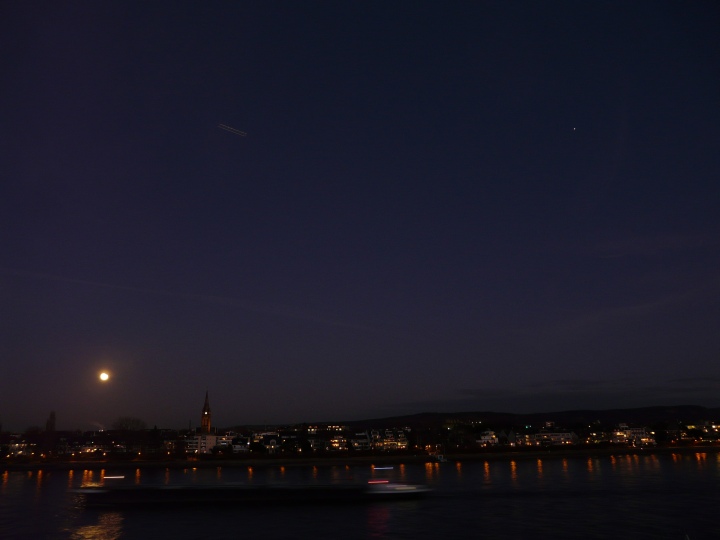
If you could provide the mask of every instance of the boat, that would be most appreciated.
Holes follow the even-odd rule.
[[[103,485],[81,487],[70,491],[84,498],[85,507],[95,507],[181,505],[267,504],[345,503],[417,498],[427,495],[431,490],[428,486],[385,482],[370,482],[366,484],[353,483],[343,484],[271,484],[263,485],[229,484],[131,485],[119,485],[111,486]]]

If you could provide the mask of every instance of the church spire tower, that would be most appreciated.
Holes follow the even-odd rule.
[[[202,412],[201,423],[201,433],[206,434],[210,434],[211,424],[211,412],[209,402],[208,391],[206,390],[205,400]]]

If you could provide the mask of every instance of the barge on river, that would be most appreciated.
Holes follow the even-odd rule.
[[[346,503],[419,498],[428,494],[432,489],[423,485],[416,485],[384,482],[363,484],[278,484],[262,485],[228,484],[132,485],[104,486],[85,486],[72,491],[83,497],[85,506],[92,507],[181,505],[264,504],[278,504]]]

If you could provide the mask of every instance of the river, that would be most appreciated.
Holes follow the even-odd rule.
[[[102,470],[77,469],[0,470],[0,539],[155,539],[246,538],[259,539],[441,539],[452,538],[505,539],[641,539],[695,540],[720,538],[718,482],[720,475],[720,452],[695,452],[563,457],[545,456],[499,459],[398,464],[387,470],[355,465],[231,467],[172,469],[149,467],[114,471],[111,465]],[[365,481],[375,479],[430,485],[434,491],[424,499],[337,505],[297,505],[234,507],[85,509],[82,496],[71,491],[79,486],[117,482],[145,484],[232,483],[257,484]]]

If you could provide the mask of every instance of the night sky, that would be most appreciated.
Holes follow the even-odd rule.
[[[526,412],[688,404],[720,407],[720,6],[715,2],[531,2],[311,1],[199,2],[37,2],[16,0],[0,3],[0,420],[5,430],[43,424],[54,409],[59,429],[109,427],[118,416],[137,416],[151,426],[178,428],[197,425],[207,389],[216,426],[350,420],[424,412],[481,411]],[[97,378],[102,369],[112,374],[105,384]],[[218,127],[220,123],[246,133],[246,137]]]

